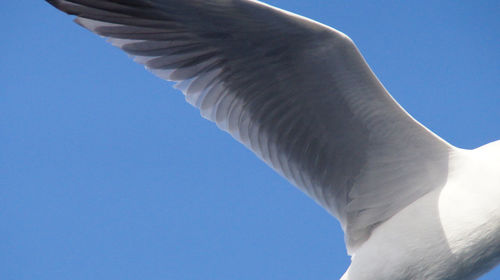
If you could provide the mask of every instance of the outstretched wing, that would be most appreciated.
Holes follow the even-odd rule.
[[[346,234],[347,247],[351,253],[368,238],[375,227],[421,196],[442,185],[446,179],[449,149],[453,148],[417,122],[397,104],[374,75],[352,41],[340,32],[313,21],[267,5],[257,1],[245,0],[47,0],[53,5],[64,12],[78,16],[76,22],[93,32],[108,38],[111,43],[125,51],[161,78],[178,82],[176,86],[184,93],[188,102],[200,109],[202,116],[212,121],[257,154],[260,158],[315,200],[339,219]]]

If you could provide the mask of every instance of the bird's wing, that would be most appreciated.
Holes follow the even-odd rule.
[[[93,32],[108,38],[111,43],[125,51],[161,78],[178,82],[176,86],[184,93],[188,102],[200,109],[202,116],[212,121],[258,155],[264,161],[338,218],[346,234],[346,244],[351,253],[368,238],[374,228],[423,195],[443,184],[446,179],[449,149],[453,148],[416,121],[395,102],[372,72],[353,42],[339,31],[300,16],[251,0],[46,0],[64,12],[78,16],[76,22]]]

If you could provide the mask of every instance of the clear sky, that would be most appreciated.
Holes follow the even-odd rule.
[[[341,230],[336,220],[269,168],[241,145],[198,114],[170,84],[155,77],[103,40],[71,22],[70,18],[41,0],[4,1],[0,10],[1,35],[0,54],[0,280],[38,279],[183,279],[338,279],[348,266]],[[275,0],[268,3],[311,18],[341,30],[354,40],[375,72],[394,97],[417,119],[449,142],[463,148],[474,148],[500,138],[500,1],[377,1]],[[480,279],[500,279],[500,268]]]

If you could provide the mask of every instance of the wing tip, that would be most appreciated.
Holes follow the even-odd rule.
[[[65,1],[63,0],[44,0],[52,6],[61,11],[68,13],[64,7]]]
[[[48,3],[55,8],[69,15],[78,15],[78,11],[77,7],[80,5],[63,0],[44,0]]]
[[[60,3],[60,0],[46,0],[46,2],[47,2],[51,5],[57,8],[57,7]]]

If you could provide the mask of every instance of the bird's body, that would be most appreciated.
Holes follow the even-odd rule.
[[[47,0],[54,6],[77,17],[77,23],[95,33],[105,37],[159,77],[176,82],[188,102],[200,109],[202,115],[216,124],[254,152],[260,158],[339,219],[344,231],[348,253],[352,255],[352,263],[342,280],[431,279],[472,279],[496,265],[500,259],[500,142],[495,142],[471,151],[462,150],[447,143],[415,120],[392,98],[371,70],[351,39],[335,29],[259,2],[248,0]]]
[[[500,189],[498,185],[500,177],[498,160],[500,156],[500,140],[473,150],[456,150],[450,158],[449,174],[446,185],[425,195],[405,208],[374,230],[371,236],[356,252],[352,259],[352,265],[341,280],[396,279],[451,279],[455,280],[474,279],[495,266],[500,260]]]

